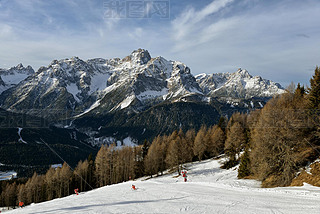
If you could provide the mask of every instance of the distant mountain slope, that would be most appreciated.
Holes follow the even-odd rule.
[[[240,98],[249,99],[255,97],[271,97],[276,94],[284,93],[284,91],[280,84],[275,83],[269,80],[262,79],[260,76],[253,77],[245,70],[240,69],[234,73],[229,73],[211,74],[209,75],[205,74],[201,74],[196,76],[198,82],[203,91],[205,91],[209,96],[223,98]]]
[[[1,69],[0,67],[0,94],[4,91],[12,87],[13,87],[23,80],[30,76],[34,74],[34,71],[32,67],[30,66],[24,67],[21,63],[9,69]]]
[[[36,117],[9,112],[2,109],[0,109],[0,163],[0,172],[8,169],[17,171],[19,176],[31,176],[34,170],[38,171],[45,170],[52,164],[65,162],[59,158],[58,155],[74,167],[79,161],[87,158],[90,153],[96,154],[97,148],[90,146],[86,141],[89,137],[73,129],[65,129],[52,126],[49,126],[48,122]]]

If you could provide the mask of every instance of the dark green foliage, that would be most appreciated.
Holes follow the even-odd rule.
[[[297,87],[294,94],[295,94],[295,96],[299,98],[300,96],[300,98],[304,96],[305,94],[305,90],[303,85],[301,88],[300,83],[298,83]]]
[[[143,151],[142,156],[144,159],[147,154],[150,146],[150,143],[146,140],[145,140],[142,147],[142,153]]]
[[[251,174],[250,167],[251,167],[250,164],[249,152],[246,148],[240,159],[240,165],[238,171],[238,178],[245,178],[245,177],[250,175]]]
[[[315,70],[315,72],[313,76],[310,80],[310,84],[309,93],[308,97],[309,99],[308,107],[312,109],[317,109],[319,108],[320,100],[320,70],[318,66],[317,66]]]
[[[17,133],[18,129],[14,128],[0,129],[0,134],[1,138],[0,145],[0,149],[1,163],[6,165],[0,167],[0,170],[4,170],[7,168],[17,171],[19,176],[31,176],[35,170],[39,173],[45,172],[49,165],[64,162],[48,147],[51,147],[56,153],[73,166],[75,166],[79,160],[84,160],[91,153],[95,154],[97,149],[90,146],[88,144],[79,142],[81,138],[81,133],[71,130],[61,129],[52,127],[50,128],[38,129],[26,128],[22,130],[21,135],[28,144],[19,141],[19,137]],[[78,140],[72,139],[70,136],[75,133],[77,134]],[[41,141],[47,142],[47,145]]]
[[[127,112],[125,109],[123,110],[105,114],[89,114],[75,120],[73,123],[77,128],[85,128],[90,127],[94,130],[98,131],[98,134],[94,137],[111,136],[121,140],[129,136],[139,141],[139,144],[143,144],[144,140],[152,141],[157,135],[169,135],[175,130],[179,130],[180,128],[185,132],[191,129],[199,130],[202,125],[209,127],[218,123],[219,119],[222,130],[226,125],[227,120],[220,117],[230,116],[235,112],[246,112],[248,108],[241,108],[239,107],[231,108],[230,105],[223,104],[215,100],[213,100],[209,105],[207,104],[195,102],[187,102],[165,103],[157,105],[139,113]],[[255,100],[252,102],[260,102],[265,103],[265,100]]]
[[[235,166],[240,162],[234,159],[230,159],[232,160],[229,160],[224,163],[223,164],[221,167],[223,169],[229,169]]]
[[[227,126],[227,118],[223,116],[221,116],[217,125],[219,126],[217,127],[220,127],[224,132]]]

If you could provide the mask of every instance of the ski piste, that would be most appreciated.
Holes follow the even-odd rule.
[[[222,160],[208,160],[200,162],[192,163],[185,165],[188,170],[188,181],[184,183],[182,175],[177,177],[177,173],[169,173],[162,176],[154,176],[150,179],[142,178],[132,181],[125,182],[96,189],[86,192],[80,192],[79,195],[74,194],[64,198],[60,198],[37,204],[33,204],[20,209],[13,210],[5,213],[49,213],[136,213],[177,213],[181,212],[192,213],[284,213],[292,214],[297,213],[319,213],[320,207],[320,188],[306,184],[301,187],[293,187],[261,188],[258,181],[246,179],[237,179],[237,167],[226,170],[220,168]],[[130,188],[132,184],[136,186],[137,191]]]

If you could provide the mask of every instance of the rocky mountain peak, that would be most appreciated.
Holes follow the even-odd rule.
[[[276,94],[284,93],[284,91],[280,85],[269,80],[262,79],[261,77],[257,76],[254,77],[246,70],[239,68],[236,72],[232,73],[217,74],[207,75],[197,75],[197,81],[204,92],[214,97],[231,99],[234,98],[239,98],[250,99],[254,97],[271,97]]]
[[[0,94],[6,90],[11,88],[13,87],[23,80],[27,78],[35,73],[32,67],[29,65],[26,67],[23,66],[22,63],[20,63],[16,66],[12,67],[8,69],[0,69]]]
[[[247,70],[239,68],[234,74],[235,76],[239,76],[241,78],[252,78],[252,77]]]
[[[14,66],[18,69],[20,69],[24,68],[23,64],[21,63],[20,63],[16,66]]]
[[[0,91],[7,90],[7,85],[14,88],[9,92],[0,96],[0,105],[6,109],[25,110],[27,105],[29,109],[40,107],[45,108],[68,109],[72,116],[96,112],[103,114],[124,109],[128,111],[139,112],[163,102],[198,102],[207,103],[212,99],[247,99],[263,97],[271,97],[275,94],[283,93],[281,86],[259,77],[252,77],[247,70],[241,69],[233,73],[225,73],[203,74],[194,77],[187,65],[178,61],[167,60],[161,56],[152,58],[146,49],[137,49],[125,58],[104,59],[98,58],[84,61],[76,57],[52,61],[47,67],[41,67],[36,74],[26,79],[27,75],[16,78],[1,76],[5,86]],[[15,66],[15,70],[23,70],[23,64]],[[21,80],[25,80],[17,85]]]
[[[135,50],[131,53],[130,58],[131,56],[131,61],[135,63],[136,64],[141,64],[139,65],[147,64],[151,59],[151,57],[148,51],[144,49],[139,48],[138,50]]]
[[[20,74],[31,75],[35,73],[35,72],[31,66],[29,65],[26,67],[24,67],[22,63],[19,63],[19,64],[8,69],[0,69],[0,75],[11,75]]]

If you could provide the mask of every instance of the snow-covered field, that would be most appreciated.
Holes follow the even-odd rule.
[[[5,180],[10,180],[17,177],[17,172],[13,171],[5,172],[1,172],[0,170],[0,181]],[[1,166],[1,162],[0,164]]]
[[[188,182],[184,183],[182,177],[175,177],[175,173],[147,180],[142,179],[104,187],[78,195],[74,195],[42,203],[31,205],[21,209],[17,209],[6,213],[31,213],[35,214],[46,213],[153,213],[259,213],[320,213],[320,188],[307,185],[300,187],[274,188],[264,189],[259,187],[260,183],[253,180],[238,180],[236,169],[226,170],[220,169],[219,161],[215,160],[209,160],[199,163],[195,163],[187,165],[188,171]],[[137,190],[131,190],[131,184],[136,184]]]

